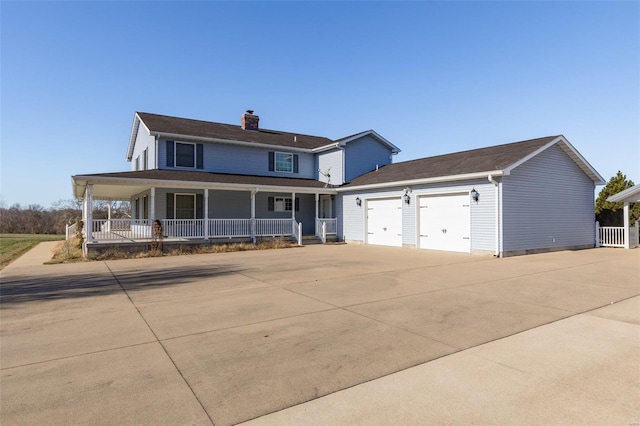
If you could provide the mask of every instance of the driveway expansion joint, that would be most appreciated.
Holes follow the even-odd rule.
[[[104,263],[109,271],[138,313],[141,318],[147,326],[150,331],[174,367],[200,406],[206,415],[211,424],[214,426],[216,425],[211,416],[198,396],[169,353],[155,332],[131,297],[118,278],[105,261]]]

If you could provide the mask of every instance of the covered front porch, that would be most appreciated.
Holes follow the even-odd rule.
[[[83,200],[83,232],[86,245],[106,243],[139,243],[162,239],[166,241],[190,241],[201,240],[214,242],[241,241],[255,242],[263,238],[284,237],[291,238],[301,245],[305,235],[316,236],[323,243],[329,238],[337,238],[337,220],[335,214],[335,189],[325,188],[320,182],[295,179],[287,179],[288,183],[300,181],[306,185],[295,187],[258,184],[250,185],[222,182],[164,181],[109,175],[74,176],[74,193]],[[93,206],[95,200],[125,200],[131,202],[131,218],[112,218],[110,212],[106,219],[93,219]],[[124,172],[117,175],[128,175],[140,172]],[[275,178],[259,178],[259,180],[278,180]]]

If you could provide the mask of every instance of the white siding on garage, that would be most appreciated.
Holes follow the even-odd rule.
[[[470,192],[473,187],[480,193],[479,203],[471,202],[471,251],[491,253],[495,250],[495,192],[493,184],[489,183],[487,178],[467,181],[412,186],[411,201],[409,205],[403,202],[402,219],[402,244],[406,247],[417,248],[417,225],[418,199],[419,195]],[[350,242],[364,243],[364,230],[365,216],[363,211],[366,199],[399,196],[404,194],[403,187],[396,188],[354,192],[340,194],[337,212],[339,220],[339,233],[345,241]],[[362,206],[358,207],[355,202],[356,196],[362,200]]]
[[[593,245],[595,237],[594,224],[595,220],[594,207],[594,183],[565,153],[558,145],[554,145],[513,170],[510,175],[504,177],[503,190],[504,252],[586,246]]]

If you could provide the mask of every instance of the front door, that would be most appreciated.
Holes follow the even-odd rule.
[[[322,218],[331,218],[333,217],[332,212],[332,201],[330,196],[324,196],[326,197],[321,197],[320,202],[320,208],[319,217]]]

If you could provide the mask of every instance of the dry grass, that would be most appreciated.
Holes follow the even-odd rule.
[[[50,264],[67,263],[83,261],[85,260],[82,256],[82,252],[79,241],[76,237],[61,242],[54,248],[53,252],[53,256],[51,260],[44,264]]]
[[[61,242],[54,251],[53,259],[49,263],[66,263],[90,260],[113,260],[185,255],[219,253],[262,250],[279,249],[297,247],[297,245],[281,238],[276,238],[260,242],[256,244],[246,243],[213,244],[206,246],[193,246],[187,245],[164,252],[157,250],[150,250],[138,253],[132,253],[117,247],[111,248],[101,253],[95,254],[88,259],[83,258],[81,250],[78,247],[78,241],[74,239]]]

